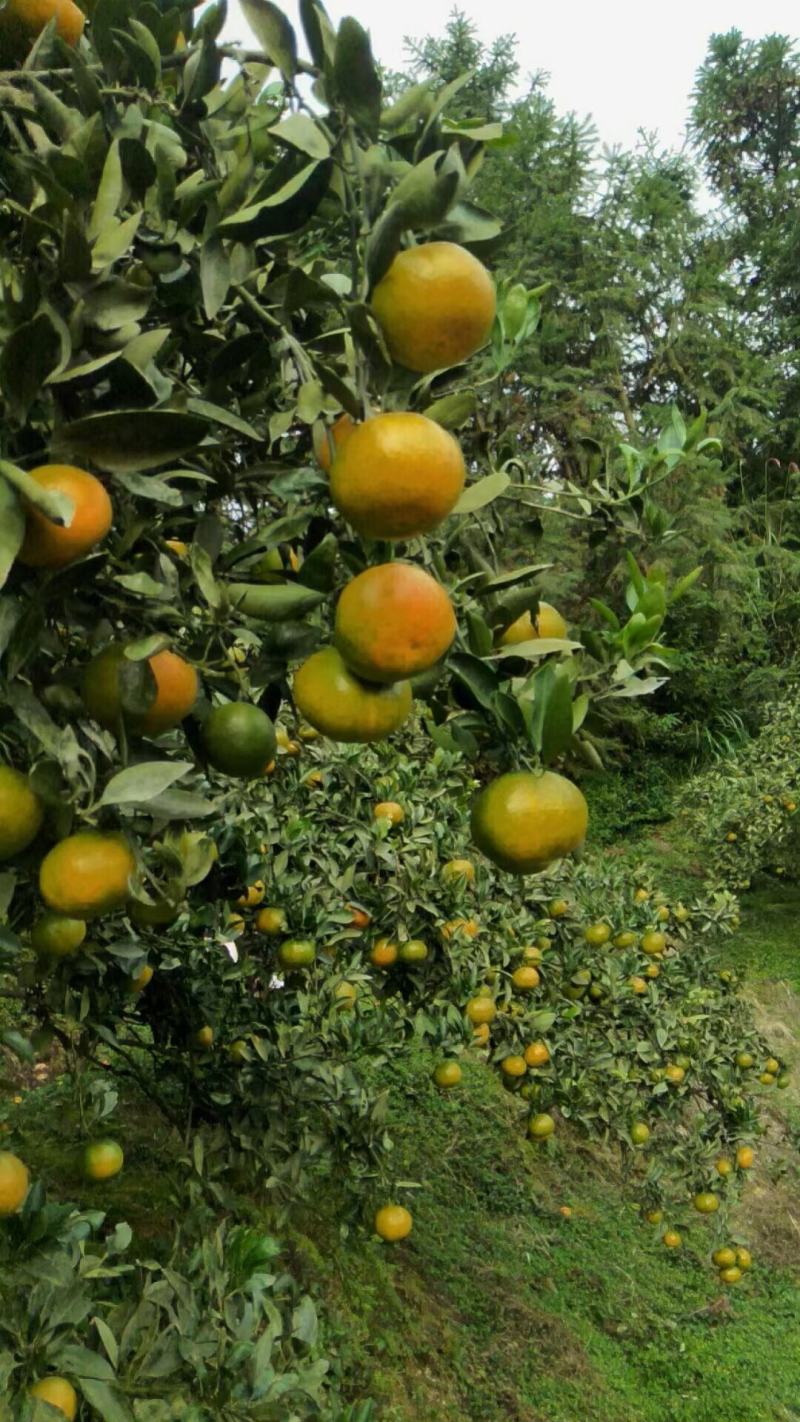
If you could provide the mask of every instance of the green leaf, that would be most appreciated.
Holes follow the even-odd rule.
[[[87,323],[101,331],[114,331],[139,321],[147,314],[154,295],[152,286],[118,279],[109,279],[83,297]]]
[[[556,653],[565,653],[577,650],[583,650],[582,644],[573,640],[564,638],[538,638],[500,648],[492,656],[498,660],[510,657],[521,657],[525,659],[537,659]]]
[[[573,732],[572,683],[566,668],[550,664],[539,672],[534,680],[534,696],[531,729],[532,739],[543,760],[548,763],[564,753],[571,741]]]
[[[291,583],[268,585],[233,583],[226,585],[232,607],[250,617],[267,622],[280,622],[301,616],[317,607],[323,600],[323,593],[314,589]]]
[[[0,476],[0,589],[4,586],[23,541],[25,530],[25,516],[16,491]]]
[[[114,476],[116,481],[137,497],[171,507],[182,507],[184,500],[180,492],[153,475],[148,476],[136,474],[129,472],[124,473],[117,471]]]
[[[423,411],[424,415],[446,429],[451,430],[458,429],[474,415],[477,403],[475,392],[470,390],[464,390],[443,397],[435,401]],[[469,489],[476,489],[479,484],[472,484]]]
[[[269,133],[283,143],[306,154],[313,159],[326,159],[330,153],[330,144],[322,131],[309,115],[303,114],[293,114],[268,129]]]
[[[442,221],[450,209],[465,178],[464,168],[458,148],[454,146],[448,153],[437,152],[430,155],[410,170],[398,183],[391,196],[391,203],[402,211],[405,227],[430,227]]]
[[[124,1397],[113,1387],[106,1382],[92,1379],[82,1378],[78,1375],[79,1386],[86,1401],[104,1422],[135,1422],[134,1415]]]
[[[132,473],[157,467],[175,459],[197,446],[208,432],[208,422],[197,415],[178,411],[137,409],[103,413],[87,416],[61,428],[55,437],[54,446],[59,452],[78,459],[85,459],[112,473]]]
[[[111,144],[107,153],[95,201],[93,205],[88,225],[88,236],[91,241],[95,241],[107,225],[116,215],[122,199],[123,181],[119,142],[115,139]]]
[[[51,320],[43,311],[31,320],[17,327],[6,340],[0,359],[0,387],[12,417],[20,423],[24,422],[32,405],[40,395],[47,378],[58,367],[61,356],[61,340]]]
[[[335,582],[335,570],[338,547],[338,541],[334,533],[328,533],[323,538],[305,558],[298,575],[299,582],[319,592],[327,593],[332,590]]]
[[[213,320],[225,302],[230,286],[231,279],[230,256],[218,236],[213,234],[204,241],[200,256],[200,272],[204,309],[209,320]]]
[[[689,591],[702,574],[704,570],[703,565],[700,565],[678,580],[674,585],[669,596],[668,602],[671,604],[675,602]]]
[[[247,241],[294,232],[312,216],[328,189],[332,167],[330,159],[309,163],[266,199],[242,209],[221,221],[217,230],[223,237]]]
[[[220,586],[215,580],[210,555],[201,544],[195,542],[191,545],[190,554],[191,564],[196,583],[206,603],[213,608],[217,608],[221,605],[222,597]]]
[[[338,29],[333,67],[335,89],[347,112],[373,141],[378,135],[381,107],[381,84],[372,54],[369,35],[355,19],[345,16]]]
[[[318,69],[325,70],[333,61],[336,42],[335,32],[321,0],[300,0],[299,9],[300,17],[307,43],[313,62]]]
[[[3,1031],[0,1037],[0,1041],[16,1055],[20,1060],[30,1063],[34,1063],[36,1055],[30,1041],[14,1028]]]
[[[493,639],[491,629],[482,617],[474,611],[468,609],[466,613],[467,633],[470,650],[477,657],[484,658],[490,654],[493,646]]]
[[[95,271],[102,270],[117,260],[129,250],[137,233],[143,215],[140,211],[122,221],[110,219],[101,230],[92,249],[92,266]]]
[[[422,115],[428,116],[431,106],[432,79],[428,79],[405,89],[395,103],[381,113],[380,118],[381,128],[394,133]]]
[[[247,22],[264,50],[271,60],[280,70],[285,79],[292,80],[297,72],[297,45],[295,31],[282,11],[268,0],[240,0],[242,11]]]
[[[472,513],[488,505],[505,492],[511,482],[510,475],[503,470],[497,470],[465,488],[453,510],[455,515]]]
[[[157,818],[177,820],[189,820],[205,817],[219,811],[217,803],[190,792],[170,788],[139,807],[144,812]]]
[[[116,805],[136,803],[146,803],[158,796],[195,767],[189,762],[144,762],[121,771],[110,780],[104,790],[100,801],[101,805]]]
[[[450,658],[449,665],[454,679],[461,684],[485,710],[493,710],[494,698],[500,686],[495,672],[486,662],[471,655],[463,653],[457,653]]]

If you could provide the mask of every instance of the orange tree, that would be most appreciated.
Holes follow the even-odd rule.
[[[627,559],[627,617],[598,602],[602,627],[573,639],[539,609],[541,566],[502,567],[503,499],[526,500],[515,456],[490,450],[491,471],[471,480],[457,432],[475,409],[474,392],[438,368],[464,362],[491,336],[487,381],[501,376],[537,315],[539,295],[503,286],[498,316],[486,267],[498,226],[468,199],[470,180],[500,134],[495,125],[447,121],[448,90],[412,89],[385,111],[366,33],[349,18],[335,32],[318,0],[302,5],[307,60],[287,19],[267,0],[245,6],[260,48],[238,52],[218,43],[225,12],[96,0],[85,38],[74,46],[45,21],[22,66],[2,71],[2,235],[0,555],[2,950],[28,1033],[10,1030],[7,1046],[30,1055],[55,1037],[78,1074],[103,1052],[178,1125],[223,1124],[236,1152],[266,1160],[273,1188],[295,1190],[342,1145],[351,1174],[372,1177],[385,1139],[374,1068],[413,1038],[450,1055],[479,1035],[531,1114],[535,1138],[551,1135],[552,1110],[622,1139],[649,1109],[669,1123],[694,1106],[697,1143],[681,1178],[703,1193],[713,1153],[755,1126],[730,1053],[749,1030],[737,1007],[716,1039],[683,1018],[688,981],[718,1007],[707,961],[682,924],[664,937],[660,907],[634,909],[627,886],[555,869],[521,902],[516,880],[480,869],[481,905],[473,915],[467,849],[467,798],[476,841],[503,870],[541,871],[585,838],[585,804],[566,772],[597,757],[608,705],[652,690],[672,655],[658,640],[671,600],[684,589]],[[674,418],[658,449],[621,454],[627,494],[613,459],[593,495],[606,521],[695,454],[701,432]],[[402,728],[408,750],[362,748]],[[422,742],[412,715],[413,695],[430,698]],[[318,731],[360,748],[338,754],[313,742]],[[528,615],[532,636],[510,641],[507,630]],[[406,811],[371,815],[376,800]]]

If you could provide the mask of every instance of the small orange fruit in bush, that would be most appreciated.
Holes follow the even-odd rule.
[[[261,775],[276,753],[276,733],[271,719],[259,707],[247,702],[229,702],[213,708],[205,720],[202,731],[203,744],[209,763],[217,770],[229,776],[251,778]]]
[[[519,992],[527,992],[532,991],[540,985],[540,975],[535,967],[531,965],[522,965],[512,972],[511,978],[514,989]]]
[[[463,858],[457,858],[446,862],[442,868],[441,875],[443,880],[448,883],[457,883],[470,884],[475,881],[475,869],[470,860]]]
[[[431,531],[449,515],[463,490],[466,469],[461,448],[452,435],[426,416],[410,412],[389,412],[375,416],[357,427],[337,453],[331,472],[330,489],[333,503],[357,532],[366,537],[391,540],[405,540]]]
[[[648,979],[653,979],[659,976],[661,970],[658,964],[653,962],[648,964],[644,971],[644,976]]]
[[[586,927],[584,934],[584,938],[586,942],[593,946],[602,946],[607,943],[611,936],[611,928],[606,922],[596,922]]]
[[[722,1269],[732,1267],[736,1264],[736,1251],[731,1247],[721,1247],[713,1252],[712,1259],[718,1269]]]
[[[408,964],[417,964],[425,961],[429,954],[428,945],[422,940],[415,939],[405,941],[399,945],[399,957],[402,962]]]
[[[398,945],[387,938],[383,937],[377,940],[370,951],[370,959],[374,966],[382,968],[387,968],[395,964],[398,958]]]
[[[662,1236],[662,1242],[667,1248],[676,1249],[681,1246],[681,1236],[676,1230],[666,1230]]]
[[[743,1170],[751,1168],[754,1163],[755,1155],[753,1148],[747,1145],[739,1146],[736,1152],[736,1163],[739,1168]]]
[[[52,913],[46,913],[39,918],[31,930],[31,944],[38,953],[55,958],[69,956],[77,951],[85,939],[87,930],[86,921]]]
[[[559,1207],[559,1212],[562,1217],[566,1219],[570,1219],[572,1217],[573,1211],[571,1207],[567,1205],[563,1205]]]
[[[376,1233],[383,1239],[389,1242],[395,1242],[405,1238],[411,1233],[413,1222],[411,1213],[404,1207],[394,1204],[387,1204],[380,1208],[375,1215],[374,1225]]]
[[[404,809],[398,802],[392,801],[383,801],[376,804],[373,809],[373,818],[377,819],[386,818],[394,825],[401,823],[405,817],[405,813]]]
[[[736,1265],[743,1271],[750,1269],[752,1265],[752,1257],[750,1251],[744,1247],[736,1247],[735,1259]]]
[[[279,935],[286,930],[288,920],[286,913],[281,907],[267,906],[260,909],[255,919],[255,927],[257,931],[269,936]]]
[[[619,949],[626,949],[634,946],[637,942],[637,934],[630,930],[623,930],[616,934],[613,940],[614,946]]]
[[[653,1225],[658,1224],[663,1220],[663,1211],[659,1208],[654,1208],[647,1211],[645,1215],[645,1218],[648,1223]]]
[[[447,368],[465,361],[488,340],[495,316],[496,296],[492,278],[480,261],[463,247],[448,241],[435,241],[412,246],[398,253],[372,294],[372,307],[394,361],[412,371],[426,373]]]
[[[751,1069],[754,1065],[754,1058],[752,1054],[745,1051],[738,1053],[735,1060],[737,1067],[743,1070]]]
[[[628,981],[632,991],[637,995],[645,994],[647,990],[647,981],[642,977],[634,974]]]
[[[25,538],[18,555],[19,561],[30,567],[61,568],[79,559],[101,542],[111,527],[113,512],[110,499],[104,485],[90,473],[69,465],[45,465],[30,471],[30,477],[44,490],[66,494],[74,503],[74,513],[69,527],[61,527],[53,523],[35,507],[27,506]]]
[[[151,965],[146,964],[135,977],[131,979],[130,990],[135,993],[140,993],[147,987],[152,980],[154,975],[154,970]]]
[[[579,788],[561,775],[548,771],[539,775],[524,771],[504,774],[489,783],[474,800],[471,813],[471,828],[474,841],[487,857],[502,869],[519,875],[535,872],[580,847],[585,838],[588,822],[588,806]]]
[[[531,1138],[538,1140],[542,1140],[552,1136],[555,1131],[555,1122],[552,1116],[547,1113],[538,1113],[530,1118],[528,1126],[528,1133]]]
[[[382,740],[398,729],[408,717],[413,702],[410,682],[402,681],[386,686],[368,685],[349,671],[336,648],[330,646],[313,653],[294,674],[293,690],[296,704],[307,720],[324,734],[334,740],[353,743],[364,743]]]
[[[281,944],[278,950],[278,958],[281,965],[286,969],[295,970],[311,966],[316,958],[316,947],[313,941],[305,939],[290,939]]]
[[[355,1007],[358,996],[358,989],[356,985],[346,980],[343,980],[336,984],[334,991],[334,997],[337,1007],[344,1010],[351,1010]]]
[[[720,1176],[726,1177],[732,1174],[734,1166],[731,1160],[725,1157],[719,1157],[715,1163],[715,1167]]]
[[[565,916],[569,911],[569,903],[564,899],[555,899],[550,901],[548,908],[548,914],[551,919],[556,919]]]
[[[77,1393],[67,1379],[58,1375],[51,1375],[36,1381],[29,1390],[29,1397],[49,1404],[49,1408],[59,1411],[67,1418],[69,1422],[73,1422],[77,1414],[78,1402]]]
[[[452,1089],[461,1082],[463,1073],[460,1064],[453,1059],[439,1063],[436,1067],[433,1076],[436,1085],[442,1089]]]
[[[501,1071],[509,1078],[520,1078],[527,1074],[527,1065],[524,1057],[520,1055],[509,1055],[501,1060]]]
[[[765,1071],[776,1076],[780,1069],[780,1064],[777,1058],[771,1057],[767,1059],[765,1066]]]
[[[262,903],[265,895],[265,886],[264,881],[259,879],[252,884],[248,886],[244,894],[240,895],[235,902],[237,907],[242,908],[253,908]]]
[[[201,1050],[207,1051],[211,1049],[214,1043],[215,1037],[214,1029],[209,1025],[205,1025],[196,1032],[194,1041],[196,1046]]]
[[[700,1214],[708,1214],[715,1213],[719,1208],[720,1203],[719,1198],[714,1192],[708,1191],[704,1191],[696,1194],[693,1201],[694,1207]]]
[[[478,922],[474,919],[455,918],[443,924],[441,930],[442,937],[447,940],[461,934],[473,940],[480,931]]]
[[[537,639],[566,638],[568,629],[566,622],[559,612],[548,603],[540,601],[535,619],[530,611],[526,611],[506,628],[500,639],[500,646],[516,645],[531,640]]]
[[[477,1046],[484,1046],[489,1042],[490,1036],[490,1029],[489,1024],[484,1022],[475,1026],[473,1033],[473,1040]]]
[[[636,889],[634,896],[634,903],[641,904],[647,902],[650,897],[649,891],[642,887]]]
[[[0,1217],[7,1217],[16,1213],[25,1200],[29,1186],[29,1173],[27,1168],[17,1156],[4,1150],[0,1155]]]
[[[324,472],[329,472],[336,454],[341,446],[349,437],[355,428],[355,424],[351,416],[343,412],[332,424],[324,429],[317,428],[314,433],[313,442],[314,453],[318,463]]]
[[[350,912],[351,917],[350,921],[352,926],[360,930],[365,929],[371,923],[371,915],[365,910],[356,905],[348,904],[347,907]]]
[[[469,1020],[474,1026],[487,1025],[494,1021],[497,1014],[497,1009],[494,999],[489,996],[478,996],[473,998],[468,1002],[465,1010]]]
[[[660,930],[648,930],[642,937],[640,945],[643,952],[649,955],[656,955],[664,952],[666,945],[666,937]]]
[[[85,1149],[83,1158],[84,1172],[87,1178],[97,1181],[107,1180],[117,1175],[122,1169],[124,1162],[124,1154],[118,1143],[110,1138],[88,1143]]]
[[[644,1145],[649,1140],[650,1134],[650,1129],[645,1122],[638,1121],[632,1124],[630,1132],[632,1142],[636,1145]]]
[[[415,565],[398,561],[369,568],[347,584],[338,601],[335,618],[334,642],[350,671],[367,681],[384,684],[420,675],[440,661],[451,645],[456,633],[455,613],[447,592],[429,573]]]
[[[525,1061],[529,1067],[539,1067],[547,1064],[550,1059],[550,1053],[548,1048],[544,1042],[539,1041],[529,1044],[526,1048],[524,1054]]]
[[[759,1075],[759,1082],[765,1086],[772,1086],[776,1080],[775,1075],[766,1071]]]
[[[93,831],[83,831],[62,840],[51,849],[42,862],[39,873],[39,886],[43,899],[54,912],[75,918],[89,918],[111,912],[124,904],[129,894],[129,880],[135,869],[135,859],[128,845],[122,837]]]
[[[527,964],[531,964],[537,966],[543,962],[544,956],[543,950],[535,944],[525,946],[522,950],[523,961]]]
[[[739,1267],[735,1266],[725,1268],[720,1271],[720,1280],[726,1284],[731,1285],[738,1283],[742,1277],[742,1271]]]
[[[140,735],[156,736],[176,727],[186,718],[196,701],[199,685],[196,670],[179,655],[169,650],[163,650],[150,657],[147,663],[155,683],[155,696],[145,712],[129,713],[124,712],[122,677],[127,666],[133,670],[135,664],[126,658],[124,646],[113,644],[97,655],[85,669],[82,686],[83,700],[91,717],[107,729],[115,729],[123,717],[128,727]]]
[[[685,1068],[673,1063],[669,1063],[664,1071],[664,1076],[667,1081],[674,1085],[681,1084],[685,1077]]]
[[[25,850],[32,842],[39,830],[43,819],[43,806],[31,787],[27,778],[22,772],[10,766],[0,765],[0,862],[10,859]]]

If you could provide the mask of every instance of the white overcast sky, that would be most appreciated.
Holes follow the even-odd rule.
[[[738,28],[750,39],[776,32],[800,37],[800,7],[797,0],[679,0],[655,5],[636,0],[557,0],[546,4],[523,0],[460,0],[459,8],[476,23],[483,38],[490,40],[500,33],[513,32],[519,39],[519,57],[523,75],[543,68],[550,74],[549,91],[559,110],[593,115],[602,143],[634,146],[639,130],[657,131],[663,146],[680,146],[683,140],[691,88],[711,34]],[[371,33],[374,52],[388,67],[401,68],[404,36],[441,35],[454,0],[327,0],[326,7],[334,22],[352,13]],[[230,0],[230,16],[225,37],[244,40],[249,33],[236,0]],[[296,24],[297,0],[283,0],[282,8]]]

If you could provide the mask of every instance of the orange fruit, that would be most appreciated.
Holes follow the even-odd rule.
[[[60,1411],[70,1422],[74,1422],[77,1413],[78,1403],[78,1394],[66,1378],[56,1375],[52,1375],[35,1382],[29,1390],[29,1397],[48,1403],[50,1408]]]
[[[377,939],[370,952],[370,960],[375,967],[387,968],[393,965],[398,959],[398,946],[386,937]]]
[[[738,1148],[736,1152],[736,1163],[739,1168],[743,1170],[751,1168],[755,1159],[755,1153],[753,1148],[747,1145],[743,1145]]]
[[[24,1202],[29,1186],[29,1173],[27,1168],[17,1156],[4,1150],[0,1155],[0,1217],[7,1217],[14,1214]]]
[[[723,1247],[714,1251],[712,1255],[712,1260],[719,1270],[732,1267],[736,1264],[736,1251],[731,1247]]]
[[[373,818],[377,819],[386,818],[394,825],[401,823],[405,817],[405,812],[402,806],[398,802],[392,801],[384,801],[376,804],[373,809]]]
[[[511,979],[514,989],[520,992],[527,992],[535,990],[540,984],[540,975],[535,967],[531,965],[522,965],[512,972]]]
[[[393,1204],[387,1204],[378,1210],[375,1216],[374,1225],[376,1233],[383,1239],[390,1242],[395,1242],[405,1238],[411,1233],[413,1222],[411,1213],[404,1207]]]
[[[584,938],[586,942],[593,946],[602,946],[606,944],[611,936],[611,927],[605,922],[600,921],[595,923],[588,925],[584,932]]]
[[[422,940],[415,939],[405,941],[399,945],[399,957],[402,962],[409,964],[416,964],[425,961],[430,953],[427,944]]]
[[[206,719],[202,731],[203,744],[208,761],[216,770],[231,776],[251,778],[261,775],[276,753],[276,733],[271,719],[259,708],[249,702],[230,702],[213,708]]]
[[[473,1036],[473,1040],[477,1046],[482,1046],[488,1043],[490,1036],[490,1029],[489,1024],[484,1022],[479,1024],[474,1027]]]
[[[647,1211],[645,1215],[646,1221],[651,1224],[657,1224],[661,1222],[663,1218],[663,1211],[659,1208],[654,1208]]]
[[[750,1251],[744,1247],[736,1247],[735,1259],[736,1265],[743,1271],[750,1269],[752,1265],[752,1257]]]
[[[733,1164],[727,1157],[719,1157],[715,1163],[715,1167],[720,1176],[726,1177],[733,1173]]]
[[[338,452],[331,471],[330,488],[333,504],[359,534],[370,538],[396,540],[412,538],[432,530],[448,516],[462,492],[466,470],[462,450],[452,435],[426,416],[410,412],[389,412],[373,417],[357,427]]]
[[[358,995],[358,990],[355,984],[345,980],[343,980],[336,984],[334,991],[334,997],[337,1007],[346,1010],[352,1010],[355,1006]]]
[[[569,911],[569,903],[564,899],[555,899],[550,901],[547,912],[550,918],[559,918],[565,916]]]
[[[530,611],[526,611],[506,628],[500,639],[500,645],[505,646],[517,644],[534,639],[565,638],[568,630],[566,622],[558,611],[548,603],[541,601],[534,619]]]
[[[720,1271],[720,1277],[721,1281],[727,1284],[732,1285],[739,1282],[742,1276],[742,1269],[736,1266],[731,1266]]]
[[[662,954],[666,946],[666,940],[665,936],[661,931],[655,930],[648,930],[642,937],[640,946],[643,952],[650,955]]]
[[[649,979],[653,979],[659,976],[661,970],[658,964],[654,962],[648,964],[644,971],[644,976]]]
[[[322,430],[318,427],[313,436],[313,447],[315,456],[319,465],[324,472],[328,473],[338,450],[349,437],[355,428],[355,424],[350,415],[343,413],[331,425]]]
[[[461,1066],[457,1061],[450,1060],[439,1063],[436,1067],[433,1076],[436,1085],[442,1089],[451,1089],[460,1083],[463,1075]]]
[[[745,1070],[752,1068],[754,1064],[754,1058],[752,1054],[746,1051],[742,1051],[736,1055],[736,1064],[740,1069]]]
[[[489,1025],[495,1019],[497,1012],[496,1004],[490,996],[479,996],[470,999],[465,1009],[467,1017],[473,1026]]]
[[[525,1076],[527,1072],[527,1064],[523,1055],[511,1055],[504,1058],[501,1062],[501,1070],[508,1077],[513,1079]]]
[[[408,717],[412,704],[411,686],[406,680],[387,686],[369,686],[349,671],[336,648],[330,646],[313,653],[295,673],[293,688],[296,705],[308,721],[331,739],[351,743],[364,743],[382,740],[398,729]]]
[[[288,923],[286,912],[280,907],[267,906],[260,909],[255,919],[255,927],[257,931],[269,936],[279,935],[285,931]]]
[[[151,965],[146,964],[137,975],[132,978],[130,985],[130,990],[135,993],[140,993],[149,985],[154,975],[154,970]]]
[[[475,868],[468,859],[458,858],[446,862],[442,868],[441,875],[445,882],[473,883],[475,879]]]
[[[205,1025],[196,1032],[194,1039],[194,1045],[198,1048],[205,1051],[210,1050],[214,1043],[215,1035],[213,1027],[209,1025]]]
[[[365,910],[353,904],[348,904],[347,907],[350,912],[351,918],[351,925],[361,930],[369,926],[371,919],[371,915]]]
[[[278,950],[278,960],[283,967],[290,970],[305,968],[311,966],[316,958],[316,947],[312,940],[290,939],[281,944]]]
[[[383,684],[414,677],[428,670],[443,657],[451,645],[457,630],[454,610],[447,592],[428,572],[410,563],[392,562],[369,568],[346,585],[338,601],[335,619],[334,642],[350,671],[370,682]]]
[[[632,1124],[630,1132],[632,1142],[636,1145],[644,1145],[648,1140],[650,1136],[650,1129],[645,1122],[638,1121]]]
[[[83,1158],[84,1172],[87,1178],[97,1181],[107,1180],[117,1175],[122,1169],[124,1162],[124,1154],[118,1143],[110,1139],[105,1139],[90,1143],[85,1149]]]
[[[0,43],[7,38],[16,54],[25,50],[55,16],[57,34],[68,44],[73,47],[77,44],[82,34],[85,22],[85,15],[72,0],[7,0],[6,6],[0,14]]]
[[[641,887],[636,889],[634,896],[634,900],[638,905],[648,901],[650,897],[650,893],[646,888]]]
[[[89,918],[113,911],[124,904],[129,894],[128,882],[135,869],[135,859],[128,845],[122,837],[93,831],[83,831],[63,839],[51,849],[42,862],[39,873],[40,892],[48,907],[57,913],[76,918]]]
[[[548,864],[580,847],[585,838],[588,822],[588,807],[580,790],[570,781],[555,772],[547,771],[539,775],[526,771],[505,773],[488,784],[474,800],[471,813],[471,829],[475,843],[489,859],[501,868],[515,874],[526,874],[544,869]]]
[[[265,895],[265,886],[264,881],[259,879],[252,884],[248,886],[243,894],[239,896],[235,902],[238,908],[253,908],[262,903]]]
[[[550,1061],[550,1053],[548,1048],[544,1042],[536,1042],[528,1045],[525,1050],[524,1055],[524,1059],[529,1067],[537,1067],[545,1065]]]
[[[681,1247],[681,1236],[677,1231],[671,1230],[667,1230],[662,1236],[662,1242],[667,1248],[674,1249]]]
[[[30,845],[38,832],[43,819],[43,807],[24,774],[13,767],[0,764],[0,863],[22,852]]]
[[[673,1063],[669,1063],[664,1071],[664,1076],[666,1080],[675,1085],[682,1083],[685,1077],[685,1068]]]
[[[127,726],[139,735],[156,736],[174,728],[189,714],[197,698],[199,684],[196,670],[179,655],[169,650],[162,650],[146,660],[155,683],[155,696],[145,711],[133,713],[126,712],[123,705],[123,675],[127,668],[134,668],[135,664],[127,659],[123,645],[113,644],[101,652],[88,665],[83,674],[82,693],[87,710],[94,720],[108,729],[115,729],[123,716]]]
[[[555,1122],[551,1115],[547,1113],[539,1113],[530,1118],[528,1126],[528,1133],[533,1139],[542,1140],[551,1136],[555,1131]]]
[[[408,248],[398,253],[373,292],[372,307],[383,332],[390,354],[395,362],[415,372],[427,373],[465,362],[488,338],[495,318],[496,298],[494,283],[486,268],[466,249],[452,242],[434,241]]]
[[[640,976],[632,976],[629,980],[629,985],[635,994],[641,995],[647,992],[647,984],[644,978]]]
[[[47,912],[37,920],[31,931],[31,944],[38,953],[56,958],[68,956],[75,953],[84,941],[87,929],[84,920]]]
[[[189,554],[189,547],[185,541],[178,539],[164,539],[164,546],[179,558],[186,558]]]
[[[443,924],[440,935],[447,941],[460,933],[474,940],[479,932],[479,923],[474,919],[455,918]]]
[[[25,537],[18,555],[19,561],[30,567],[59,568],[76,561],[96,546],[106,535],[111,527],[113,512],[110,498],[102,483],[92,475],[80,469],[66,465],[45,465],[30,471],[30,477],[44,489],[65,494],[74,502],[74,513],[69,527],[59,527],[30,505],[27,510]]]
[[[780,1070],[780,1062],[775,1057],[769,1057],[765,1063],[765,1071],[771,1074],[776,1075]]]
[[[708,1214],[715,1213],[719,1208],[719,1198],[714,1192],[708,1191],[696,1193],[693,1201],[694,1207],[700,1214]]]

